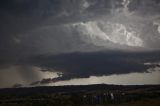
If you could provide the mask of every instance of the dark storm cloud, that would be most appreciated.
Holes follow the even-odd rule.
[[[45,40],[41,42],[40,41],[49,37],[47,34],[51,35],[48,32],[44,35],[45,31],[43,31],[39,30],[39,28],[48,26],[49,25],[53,25],[53,26],[66,23],[70,23],[88,20],[90,20],[99,16],[96,14],[101,12],[99,11],[109,11],[104,14],[108,14],[112,7],[110,5],[115,3],[111,0],[103,1],[105,0],[88,0],[88,6],[84,6],[82,5],[86,2],[85,1],[69,0],[45,0],[47,1],[41,0],[6,0],[1,0],[0,3],[0,39],[0,52],[1,54],[0,59],[0,63],[6,63],[8,62],[12,64],[17,58],[24,58],[25,56],[32,55],[36,53],[42,54],[45,50],[40,50],[38,49],[45,48],[40,46],[41,44],[42,46],[43,42],[47,42]],[[78,38],[71,38],[72,40],[65,40],[70,38],[65,36],[65,31],[64,33],[58,32],[53,32],[52,36],[54,36],[53,39],[58,39],[52,42],[60,41],[58,42],[63,44],[63,42],[64,42],[68,43],[66,41],[70,42],[74,41],[81,42],[81,40],[75,40]],[[34,33],[38,28],[38,31],[43,33]],[[58,43],[54,43],[50,45],[54,45],[59,45]],[[52,28],[52,30],[56,31],[57,29],[56,28]],[[40,35],[48,36],[41,38],[43,37]],[[68,44],[71,45],[71,46],[76,44]],[[62,46],[63,47],[62,50],[63,49],[67,48]],[[61,29],[61,26],[57,28]],[[100,6],[97,8],[95,7]],[[58,49],[59,47],[55,48]],[[60,48],[59,50],[61,50],[61,47]],[[118,0],[113,0],[116,1]],[[95,12],[98,11],[100,12]]]
[[[17,84],[19,83],[15,84],[11,87],[15,88],[19,88],[24,86],[21,84]]]
[[[148,66],[143,64],[149,61],[152,63],[152,62],[156,62],[160,60],[159,52],[137,53],[136,54],[134,53],[116,52],[110,51],[112,52],[106,51],[108,52],[101,52],[83,53],[79,53],[63,54],[51,56],[50,55],[42,56],[37,56],[28,61],[30,63],[34,64],[35,66],[42,67],[48,69],[52,69],[52,68],[58,71],[63,73],[61,77],[51,79],[53,78],[44,79],[40,82],[38,82],[42,84],[60,81],[64,80],[68,80],[74,78],[87,78],[90,76],[99,76],[106,75],[119,74],[123,74],[135,72],[147,72],[147,69],[153,66]]]
[[[125,6],[124,3],[123,5],[124,0],[1,0],[0,3],[0,71],[4,67],[8,67],[16,65],[20,66],[19,70],[22,70],[21,75],[24,77],[33,77],[29,79],[33,79],[37,76],[31,71],[33,71],[32,66],[37,66],[42,68],[53,69],[63,73],[63,77],[44,79],[41,81],[36,82],[30,85],[34,85],[40,83],[42,84],[50,82],[54,82],[62,80],[66,80],[74,78],[84,78],[88,77],[92,75],[99,76],[103,75],[120,74],[134,72],[143,72],[149,67],[142,65],[146,62],[158,61],[160,59],[157,52],[137,54],[136,52],[132,53],[122,52],[102,52],[98,50],[110,49],[108,45],[118,46],[112,42],[106,43],[108,41],[102,41],[98,39],[97,41],[106,45],[100,46],[95,44],[94,45],[95,41],[91,42],[93,40],[85,34],[83,36],[83,31],[77,31],[77,28],[85,27],[83,25],[79,27],[73,26],[73,24],[78,23],[77,25],[85,24],[89,21],[97,21],[97,19],[101,20],[101,18],[104,22],[111,21],[117,21],[117,19],[113,20],[111,19],[118,16],[118,12],[122,12]],[[153,45],[150,47],[155,47],[159,48],[159,43],[160,39],[156,36],[159,35],[157,29],[159,28],[159,24],[153,25],[153,21],[158,20],[160,11],[160,4],[159,0],[129,0],[127,7],[129,11],[135,13],[132,18],[127,19],[126,17],[122,17],[118,18],[123,25],[123,18],[127,24],[133,21],[132,23],[136,23],[135,27],[140,28],[138,27],[142,24],[149,27],[142,27],[143,30],[140,36],[144,40],[147,45]],[[154,19],[150,20],[142,15],[152,15]],[[117,16],[113,16],[115,11]],[[123,44],[120,48],[125,48]],[[136,19],[140,19],[138,21],[134,22]],[[92,35],[86,31],[89,36]],[[103,16],[105,16],[105,20],[103,20]],[[137,15],[138,18],[134,19]]]
[[[34,0],[1,0],[0,3],[0,37],[1,35],[0,44],[0,49],[1,55],[0,59],[1,59],[0,63],[2,63],[6,61],[11,61],[11,59],[17,56],[21,56],[22,58],[27,55],[31,55],[38,51],[40,43],[37,43],[38,39],[40,42],[40,38],[42,34],[40,33],[36,35],[35,35],[34,31],[42,27],[45,27],[49,25],[57,26],[57,25],[66,23],[83,22],[90,20],[89,21],[101,16],[102,15],[107,15],[109,16],[111,14],[112,10],[123,8],[122,4],[123,0],[68,0]],[[154,12],[159,13],[159,2],[156,0],[131,0],[129,5],[128,6],[131,12],[132,11],[144,13],[146,9],[152,10],[146,13],[151,14]],[[63,33],[56,34],[53,32],[54,34],[51,34],[56,37],[62,39],[60,39],[61,43],[66,41],[62,38],[65,36],[65,32]],[[19,42],[22,38],[23,42]],[[54,31],[58,30],[54,28],[53,27]],[[20,45],[14,43],[16,42],[21,44],[18,44]],[[61,26],[57,28],[61,29]],[[67,47],[65,47],[61,49],[65,49]],[[57,43],[53,45],[58,45]]]
[[[135,11],[141,13],[141,15],[147,14],[145,15],[152,15],[150,14],[154,15],[160,12],[160,1],[158,0],[131,0],[130,5],[129,3],[128,7],[130,11]]]
[[[88,16],[82,11],[84,7],[83,8],[83,3],[82,1],[72,0],[45,0],[47,1],[39,0],[7,0],[9,1],[2,0],[0,3],[1,21],[1,25],[3,29],[3,33],[9,33],[24,32],[24,31],[33,27],[36,27],[44,24],[43,21],[46,21],[49,17],[49,19],[52,18],[49,23],[45,23],[45,24],[49,24],[63,23],[66,21],[77,20],[77,21],[82,18],[84,19],[85,15]],[[86,8],[90,9],[88,10],[90,13],[94,13],[96,10],[96,9],[100,11],[106,8],[106,10],[110,10],[112,7],[111,8],[111,3],[114,4],[114,2],[112,2],[112,0],[102,1],[104,0],[92,0],[88,2],[89,4],[91,3],[92,5]],[[117,1],[118,0],[113,0],[115,1]],[[9,32],[6,31],[8,30]],[[97,7],[98,5],[98,9]]]

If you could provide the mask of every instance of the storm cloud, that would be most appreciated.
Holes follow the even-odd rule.
[[[39,81],[37,83],[53,82],[75,78],[86,78],[90,76],[97,76],[117,74],[123,74],[135,72],[146,72],[148,68],[153,66],[147,66],[143,63],[152,62],[159,62],[160,58],[159,54],[160,50],[160,4],[159,0],[44,0],[1,0],[0,5],[0,71],[3,71],[7,69],[11,72],[10,67],[19,66],[16,68],[24,79],[30,82],[37,80]],[[40,76],[34,73],[35,68],[32,67],[38,67],[40,72],[44,72],[43,67],[46,71],[53,72],[59,72],[63,75],[56,78],[43,78],[42,76],[40,81]],[[10,74],[7,70],[7,77],[0,81],[1,86]]]
[[[66,54],[54,55],[50,56],[50,55],[43,56],[39,56],[32,58],[33,59],[27,62],[34,64],[36,66],[45,68],[48,71],[53,68],[54,69],[63,74],[60,77],[51,79],[52,78],[47,79],[43,79],[40,83],[49,83],[64,80],[69,80],[73,78],[87,78],[91,76],[98,76],[118,74],[123,74],[137,72],[139,73],[148,72],[147,68],[148,69],[153,67],[155,67],[154,62],[158,62],[160,58],[159,53],[160,52],[151,52],[145,53],[147,52],[133,53],[128,53],[116,51],[101,51],[101,52],[81,53],[74,53]],[[148,61],[154,64],[147,65],[147,61]]]

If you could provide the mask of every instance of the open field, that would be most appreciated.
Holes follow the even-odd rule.
[[[109,105],[110,106],[160,106],[160,98],[154,98],[152,99],[145,99],[141,100],[133,101],[127,103],[123,103],[119,104]]]
[[[135,86],[131,86],[111,85],[105,85],[101,84],[103,85],[93,85],[73,86],[67,86],[47,87],[43,87],[23,88],[14,88],[0,89],[0,106],[52,106],[160,106],[160,86],[158,85],[151,85]]]

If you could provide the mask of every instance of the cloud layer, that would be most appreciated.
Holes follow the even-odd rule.
[[[55,55],[51,55],[53,56],[47,55],[43,55],[35,57],[30,60],[28,60],[28,63],[34,64],[35,66],[44,68],[48,71],[50,71],[50,69],[54,69],[63,74],[60,77],[56,78],[43,79],[40,83],[49,83],[64,80],[69,80],[73,78],[87,78],[91,76],[98,76],[118,74],[123,74],[136,72],[140,73],[139,72],[143,73],[144,72],[151,72],[151,71],[147,69],[154,67],[155,67],[154,62],[156,62],[160,60],[159,52],[152,52],[148,53],[144,52],[136,53],[128,53],[115,51],[108,52],[110,51],[105,51],[101,52],[81,53],[74,53]],[[152,64],[151,65],[147,65],[146,61],[148,61]]]
[[[21,66],[17,69],[22,71],[22,77],[28,77],[27,75],[34,77],[40,77],[33,74],[32,66],[33,67],[45,68],[54,71],[62,72],[63,76],[55,79],[50,78],[50,80],[41,78],[43,82],[66,80],[74,78],[85,78],[92,75],[96,76],[137,72],[145,72],[149,66],[143,64],[147,62],[159,62],[160,36],[160,4],[159,0],[64,0],[6,0],[1,0],[0,5],[0,71],[3,71],[5,67],[9,68],[15,66]],[[24,75],[23,72],[28,73]]]

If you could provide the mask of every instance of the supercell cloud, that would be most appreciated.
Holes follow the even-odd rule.
[[[41,84],[73,79],[74,78],[87,78],[91,76],[98,76],[118,74],[124,74],[138,72],[139,73],[147,72],[148,69],[155,67],[155,65],[146,65],[147,62],[151,64],[160,62],[160,4],[160,0],[44,0],[1,0],[0,3],[0,69],[1,76],[0,83],[0,87],[4,87],[5,83],[11,84],[12,79],[18,75],[20,78],[16,80],[16,85],[21,85],[17,83],[36,85],[39,83]],[[48,78],[38,74],[47,72],[51,72],[62,73],[57,77]],[[13,78],[9,80],[9,78],[13,72],[14,74]]]

